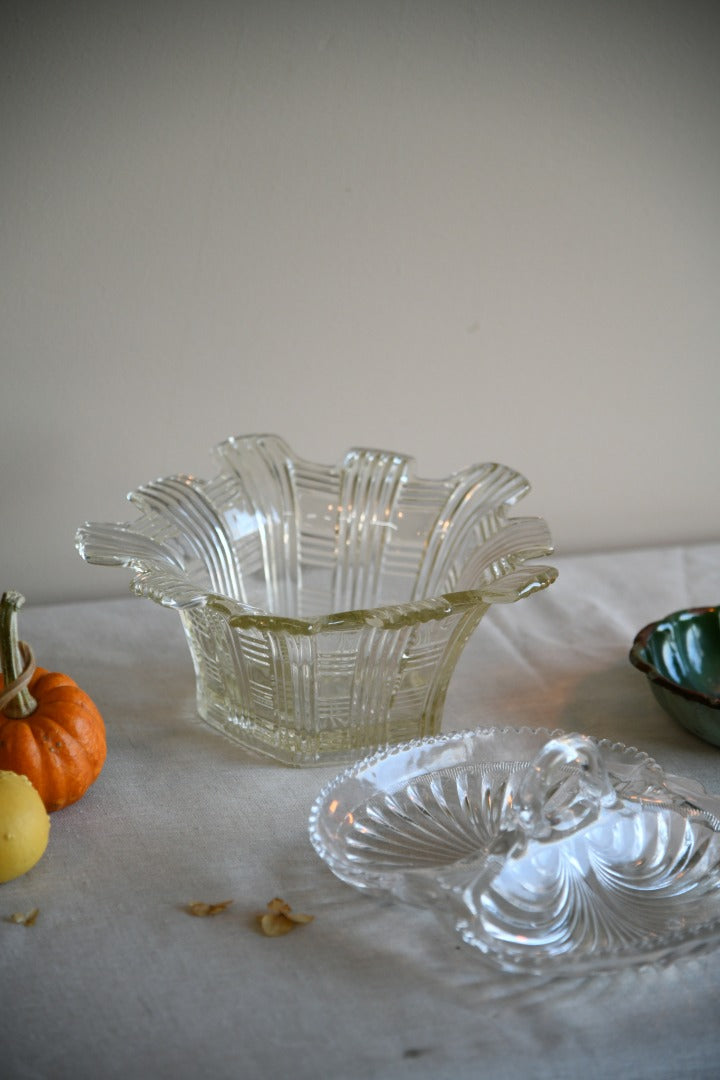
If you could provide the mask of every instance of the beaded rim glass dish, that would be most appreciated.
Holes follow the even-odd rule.
[[[198,710],[207,722],[241,745],[288,764],[345,763],[384,745],[439,732],[447,686],[463,647],[490,605],[524,599],[555,581],[555,568],[531,562],[552,552],[549,530],[541,517],[510,517],[507,510],[530,489],[526,479],[513,470],[495,463],[477,464],[438,481],[418,478],[412,457],[394,452],[359,448],[348,451],[340,465],[324,466],[302,460],[276,435],[229,438],[214,449],[219,472],[209,481],[181,474],[149,483],[128,496],[139,514],[132,523],[87,523],[76,533],[77,550],[87,562],[133,569],[133,592],[179,611],[195,667]]]
[[[652,758],[634,748],[581,735],[526,728],[480,728],[417,741],[376,754],[348,769],[324,788],[310,812],[309,835],[316,852],[338,878],[359,889],[430,909],[491,967],[507,973],[560,977],[590,974],[625,966],[664,962],[720,942],[720,801],[691,780],[666,774]]]

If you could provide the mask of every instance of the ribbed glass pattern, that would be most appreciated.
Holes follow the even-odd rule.
[[[670,778],[645,754],[607,741],[524,729],[479,729],[409,744],[360,763],[327,786],[313,806],[309,829],[316,850],[338,877],[355,886],[431,909],[484,958],[503,971],[565,976],[666,959],[720,943],[720,801],[680,778]]]
[[[180,474],[150,483],[128,496],[139,514],[132,523],[88,523],[77,532],[78,551],[89,562],[133,568],[135,592],[180,611],[197,673],[198,708],[207,721],[246,746],[291,764],[347,760],[373,748],[438,731],[449,679],[465,642],[491,603],[515,601],[549,585],[557,575],[551,567],[527,563],[552,551],[548,528],[541,518],[507,518],[507,509],[530,489],[526,479],[503,465],[475,465],[441,481],[417,478],[412,458],[386,450],[350,449],[339,466],[322,466],[298,459],[279,437],[268,435],[230,438],[215,449],[219,473],[208,481]]]

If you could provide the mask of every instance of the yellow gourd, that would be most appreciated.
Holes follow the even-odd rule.
[[[36,864],[45,852],[49,840],[50,820],[40,796],[26,776],[9,771],[0,771],[0,883],[4,883],[24,874]]]

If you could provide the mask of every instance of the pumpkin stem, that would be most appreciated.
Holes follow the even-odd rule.
[[[11,590],[4,593],[0,602],[0,665],[6,689],[23,675],[26,665],[21,654],[17,630],[17,613],[26,600],[20,593]],[[11,700],[7,702],[2,710],[6,717],[16,718],[30,715],[37,708],[37,703],[25,685],[21,686]]]

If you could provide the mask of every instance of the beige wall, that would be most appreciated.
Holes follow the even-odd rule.
[[[720,306],[720,37],[714,5],[707,3],[359,1],[16,3],[3,5],[0,188],[2,374],[0,588],[19,587],[34,602],[125,592],[128,574],[86,566],[74,552],[74,530],[84,520],[132,517],[125,492],[170,471],[207,471],[209,447],[229,434],[276,431],[304,456],[331,463],[356,443],[414,452],[423,475],[440,475],[474,461],[498,459],[525,471],[535,489],[523,508],[547,516],[560,552],[720,537],[718,313]]]

